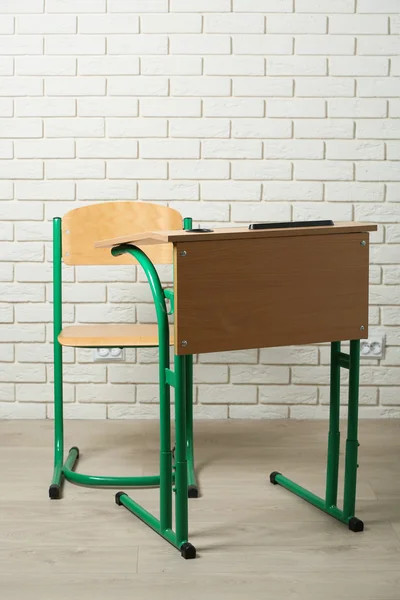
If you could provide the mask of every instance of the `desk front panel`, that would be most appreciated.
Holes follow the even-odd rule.
[[[366,338],[368,334],[368,301],[369,247],[368,232],[331,235],[214,241],[179,242],[174,249],[175,285],[175,353],[189,354],[292,345]]]

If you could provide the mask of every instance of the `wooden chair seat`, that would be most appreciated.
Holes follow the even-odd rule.
[[[59,343],[64,346],[81,347],[153,347],[158,346],[158,332],[156,324],[106,324],[102,325],[84,325],[70,326],[63,328],[58,337]],[[173,345],[173,325],[170,328],[170,345]]]

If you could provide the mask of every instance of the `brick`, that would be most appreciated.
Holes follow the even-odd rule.
[[[78,99],[78,115],[83,117],[96,116],[109,116],[130,117],[138,115],[138,103],[137,99],[129,98],[130,99],[120,98],[110,98],[84,98]]]
[[[357,121],[357,137],[363,139],[400,139],[400,120],[391,119],[391,120],[366,119]],[[391,168],[389,164],[389,169]]]
[[[169,48],[171,54],[192,54],[211,55],[230,54],[231,52],[231,44],[230,37],[225,35],[220,35],[214,34],[210,35],[204,34],[197,36],[180,34],[170,35],[170,41]]]
[[[1,293],[1,298],[3,302],[25,303],[28,302],[42,302],[45,300],[44,289],[44,285],[36,285],[36,286],[20,284],[15,284],[11,286],[4,284],[0,285]]]
[[[354,177],[354,172],[353,165],[347,162],[341,161],[325,161],[316,163],[313,161],[296,161],[294,169],[295,178],[299,180],[319,180],[323,181],[330,180],[352,180]]]
[[[22,119],[0,119],[1,122],[0,127],[2,138],[37,138],[42,137],[42,121],[39,119],[29,119],[26,118]]]
[[[384,198],[384,184],[376,184],[356,182],[328,182],[325,186],[325,197],[328,201],[351,202],[383,202]],[[341,142],[331,142],[337,144]],[[345,142],[349,144],[354,142]]]
[[[186,200],[198,200],[199,196],[198,185],[197,183],[180,182],[161,182],[145,181],[140,183],[139,188],[139,198],[145,200],[177,200],[181,199]]]
[[[140,101],[140,112],[141,116],[158,117],[197,117],[201,116],[201,103],[200,99],[194,98],[170,98],[166,99],[146,98],[146,100]]]
[[[142,283],[114,283],[108,287],[107,300],[112,303],[123,303],[127,302],[129,303],[133,302],[137,303],[144,302],[152,302],[152,294],[149,286]]]
[[[22,342],[44,342],[45,338],[45,330],[43,324],[26,325],[22,328],[17,328],[14,324],[6,325],[0,324],[0,337],[2,342],[13,342],[17,343]]]
[[[0,382],[43,382],[46,380],[45,367],[44,365],[38,364],[31,365],[25,364],[22,370],[19,364],[8,364],[4,366],[0,365]]]
[[[323,57],[292,57],[286,56],[284,57],[271,57],[267,59],[267,75],[278,76],[312,76],[327,75],[327,60]]]
[[[385,357],[381,362],[382,365],[395,366],[399,366],[400,364],[400,348],[387,348],[386,350]]]
[[[260,386],[259,393],[260,403],[265,404],[317,404],[318,388],[314,386],[272,386]]]
[[[116,282],[126,281],[131,282],[136,280],[136,267],[133,265],[112,265],[106,266],[100,265],[102,266],[77,266],[76,268],[77,282],[109,282],[118,281]]]
[[[1,321],[0,321],[2,324],[9,323],[13,323],[14,319],[14,310],[12,305],[6,304],[0,304],[0,315]],[[4,347],[7,352],[7,356],[8,354],[7,347],[2,344],[0,346],[0,353]],[[12,361],[14,360],[13,358]]]
[[[203,102],[203,111],[205,116],[214,117],[264,117],[264,101],[261,99],[225,99],[219,98],[217,99],[205,99]]]
[[[257,390],[255,386],[246,385],[238,386],[220,385],[217,384],[213,385],[198,385],[198,398],[200,403],[205,404],[255,404],[257,400]]]
[[[227,119],[207,119],[203,118],[193,119],[183,118],[185,119],[171,119],[169,122],[169,133],[170,137],[219,138],[228,138],[230,135],[230,121]]]
[[[347,57],[331,57],[329,63],[329,74],[335,76],[383,76],[388,75],[389,63],[388,58],[378,57],[345,56]]]
[[[108,367],[109,375],[109,381],[112,383],[158,383],[158,365],[149,365],[129,366],[129,369],[124,365],[111,365]]]
[[[35,306],[27,305],[20,306],[16,306],[15,311],[16,321],[19,323],[37,323],[52,322],[53,315],[52,314],[52,307],[49,305],[33,305]],[[40,362],[39,360],[34,362]]]
[[[99,182],[95,181],[79,181],[77,184],[77,196],[78,200],[134,200],[137,196],[136,183],[131,182],[127,183],[126,181],[122,182],[104,181]],[[108,177],[110,177],[110,173],[108,173]]]
[[[88,35],[66,36],[59,35],[57,36],[51,36],[47,37],[45,42],[46,54],[53,55],[74,55],[105,54],[106,45],[104,36],[92,36]]]
[[[107,406],[104,404],[86,404],[82,405],[76,404],[66,404],[64,408],[64,418],[68,420],[85,420],[83,419],[92,420],[102,420],[107,418]],[[47,419],[54,419],[54,404],[47,405]]]
[[[54,402],[54,395],[53,386],[49,384],[31,383],[27,384],[21,383],[16,385],[16,400],[19,402]],[[69,386],[65,385],[63,392],[63,402],[74,402],[74,391],[73,386]],[[30,347],[30,352],[32,355],[32,348]]]
[[[370,36],[375,33],[379,33],[388,34],[388,20],[386,16],[368,15],[359,15],[361,14],[347,15],[331,15],[329,18],[329,32],[332,34],[368,34]]]
[[[106,0],[84,0],[84,3],[80,0],[47,0],[46,7],[47,12],[52,13],[89,13],[106,12]]]
[[[105,15],[83,15],[78,17],[79,34],[104,34],[121,33],[131,34],[139,32],[139,19],[137,16],[129,15],[113,15],[109,14]]]
[[[293,158],[310,159],[320,159],[324,158],[324,146],[323,142],[315,141],[287,140],[283,142],[279,141],[269,141],[264,144],[264,158],[271,159],[289,159]]]
[[[384,204],[367,204],[356,206],[355,208],[356,220],[381,223],[397,223],[398,219],[398,215],[396,212],[400,206],[396,205],[383,203]],[[380,248],[376,247],[370,252],[390,252],[390,248]],[[391,251],[394,252],[395,248]]]
[[[379,4],[372,0],[358,0],[358,5],[357,10],[361,13],[398,13],[398,4],[397,0],[380,0]]]
[[[396,243],[400,243],[400,229],[398,225],[386,225],[385,230],[386,228],[386,242],[389,244]]]
[[[269,139],[288,138],[292,137],[292,123],[290,120],[263,118],[265,119],[254,118],[256,119],[235,119],[232,124],[232,137],[237,138],[264,138]]]
[[[13,102],[11,99],[7,98],[0,98],[0,117],[12,117],[13,115]]]
[[[138,153],[138,145],[136,140],[105,140],[97,141],[89,140],[77,140],[77,156],[80,158],[136,158]]]
[[[301,55],[351,55],[355,54],[355,38],[350,36],[338,35],[333,36],[329,35],[303,35],[295,37],[295,44],[296,54]]]
[[[215,180],[222,179],[229,179],[230,173],[229,162],[221,160],[184,160],[180,161],[171,161],[169,165],[169,177],[172,179],[192,179],[196,180],[209,179]],[[196,210],[194,206],[192,210]]]
[[[208,140],[203,142],[203,158],[223,158],[227,159],[232,158],[261,158],[262,152],[262,148],[261,141],[255,140]]]
[[[399,266],[389,267],[389,266],[383,268],[383,283],[387,285],[398,285],[400,281],[400,268]]]
[[[233,88],[234,96],[247,96],[276,97],[293,96],[293,82],[289,79],[277,78],[267,77],[269,78],[249,77],[237,77],[233,79]]]
[[[225,203],[219,203],[215,202],[211,203],[195,202],[197,203],[189,202],[169,202],[169,206],[182,214],[189,214],[198,223],[213,221],[220,222],[225,222],[229,220],[229,206]]]
[[[393,34],[400,34],[400,16],[398,15],[393,15],[395,16],[390,16],[390,33]],[[377,19],[380,17],[376,17],[376,15],[372,18]],[[384,17],[381,18],[386,20],[386,19],[385,15]],[[385,32],[380,32],[383,33],[387,33],[386,29]]]
[[[126,160],[119,160],[117,161],[109,161],[107,165],[107,177],[111,179],[167,179],[167,161],[141,160],[128,161]]]
[[[386,405],[400,405],[400,397],[398,393],[398,388],[394,387],[383,387],[380,391],[380,400],[381,404]],[[395,349],[390,349],[393,350]]]
[[[43,163],[40,161],[5,161],[0,163],[0,179],[43,179]]]
[[[70,137],[74,138],[85,137],[104,137],[104,118],[79,118],[75,119],[61,118],[56,118],[54,119],[50,119],[45,122],[45,136],[51,138],[58,137],[62,137],[66,138]]]
[[[385,55],[385,56],[392,55],[397,56],[400,51],[400,36],[390,35],[383,35],[379,36],[370,35],[366,36],[360,36],[358,39],[357,53],[361,55],[370,55],[374,56]]]
[[[11,403],[0,403],[0,419],[8,420],[25,419],[46,419],[46,406],[43,404],[21,404],[13,402]]]
[[[229,419],[256,419],[258,420],[263,419],[286,419],[288,416],[288,407],[282,406],[251,405],[251,406],[230,405],[228,408],[229,412]]]
[[[125,12],[151,13],[168,12],[168,0],[135,0],[133,3],[132,0],[108,0],[108,12],[118,12],[127,13]]]
[[[400,312],[398,308],[398,307],[393,308],[387,307],[382,310],[382,323],[385,325],[393,326],[394,325],[399,326],[400,324]]]
[[[13,241],[14,237],[14,231],[13,224],[11,223],[5,222],[1,222],[0,225],[0,240],[3,241]]]
[[[6,402],[14,402],[15,398],[15,395],[14,384],[10,384],[2,383],[0,386],[0,411],[4,405],[2,404],[1,403]]]
[[[0,76],[2,76],[13,75],[14,71],[14,59],[11,57],[0,57]],[[10,95],[8,94],[4,94],[4,93],[1,95]]]
[[[259,201],[261,198],[261,184],[254,182],[236,182],[231,181],[227,182],[219,182],[201,183],[201,198],[204,200],[245,201]]]
[[[61,76],[76,75],[76,59],[72,57],[57,57],[41,56],[35,57],[25,56],[16,58],[16,71],[17,75],[22,75],[53,76]]]
[[[45,222],[35,223],[37,222],[29,222],[25,223],[24,222],[20,223],[16,223],[16,239],[19,241],[52,241],[51,223]]]
[[[267,101],[267,113],[268,117],[285,117],[289,118],[304,117],[326,117],[326,104],[324,100],[320,99],[299,99],[295,98],[293,99],[279,99],[274,100],[272,99]]]
[[[137,402],[144,404],[148,404],[159,403],[159,386],[155,385],[137,385]],[[118,401],[118,399],[115,400]]]
[[[293,213],[293,220],[307,220],[330,219],[340,221],[352,221],[352,209],[351,205],[341,204],[316,203],[309,204],[305,202],[304,203],[300,203],[294,206]]]
[[[199,363],[211,363],[220,364],[218,363],[229,364],[235,363],[244,364],[253,364],[257,363],[257,350],[253,349],[248,350],[232,351],[221,352],[215,353],[199,354]]]
[[[108,54],[123,54],[127,55],[132,54],[151,54],[155,55],[160,54],[168,54],[168,36],[156,35],[147,36],[138,34],[140,35],[126,35],[120,36],[112,35],[108,36],[107,43],[107,50]]]
[[[13,145],[11,141],[0,141],[0,159],[12,159],[13,157]],[[1,99],[0,101],[0,106],[1,104]],[[6,199],[8,198],[4,198],[2,199]],[[8,192],[7,195],[9,195]],[[11,197],[12,199],[12,194]]]
[[[200,143],[196,140],[158,140],[153,142],[152,140],[141,140],[139,143],[141,158],[169,158],[173,159],[194,158],[196,159],[200,157]]]
[[[229,96],[231,92],[231,83],[229,78],[207,77],[174,77],[170,79],[171,95],[174,96]]]
[[[382,306],[383,305],[400,305],[400,285],[383,286],[375,285],[371,286],[370,295],[370,304]]]
[[[0,34],[13,34],[14,32],[14,17],[12,16],[5,16],[3,15],[0,22]]]
[[[34,15],[24,16],[18,16],[16,20],[16,27],[17,33],[28,34],[69,34],[77,32],[76,16],[65,16],[43,15],[38,16]]]
[[[261,160],[257,161],[236,161],[232,163],[232,179],[251,180],[258,180],[291,179],[291,165],[285,161],[280,161]]]
[[[263,15],[251,14],[233,14],[209,14],[204,16],[204,31],[208,33],[227,33],[231,34],[236,33],[264,33],[264,19]]]
[[[56,77],[46,80],[46,95],[51,96],[98,96],[105,95],[106,91],[106,79],[102,77],[81,77]]]
[[[79,75],[110,75],[114,76],[123,75],[139,75],[139,58],[119,56],[92,56],[90,57],[82,57],[78,58],[78,71]],[[108,83],[112,82],[115,86],[115,80],[120,79],[117,77],[112,77]],[[108,89],[108,93],[112,96],[113,92]],[[126,81],[125,76],[122,80]]]
[[[243,54],[248,55],[289,55],[293,54],[293,41],[292,37],[281,35],[268,36],[264,35],[241,35],[239,34],[233,37],[233,50],[234,54],[239,55]]]
[[[194,383],[203,384],[208,384],[212,383],[215,384],[228,383],[228,367],[225,365],[197,365],[194,371]]]
[[[239,12],[273,12],[271,13],[277,12],[281,13],[289,12],[293,12],[293,4],[292,0],[252,0],[250,4],[247,0],[233,0],[233,10]]]
[[[141,73],[144,75],[202,75],[202,58],[195,56],[191,57],[185,56],[175,56],[157,57],[159,56],[150,57],[144,56],[141,60]]]
[[[167,120],[158,118],[156,119],[143,118],[127,119],[114,118],[116,119],[106,119],[107,127],[107,133],[108,137],[112,138],[116,137],[151,138],[167,137]]]
[[[231,220],[234,222],[243,222],[247,223],[250,221],[281,221],[290,220],[290,214],[291,212],[289,203],[264,203],[252,204],[248,203],[242,204],[235,202],[231,208]]]
[[[263,187],[263,199],[266,200],[289,201],[318,201],[323,199],[323,187],[321,183],[313,182],[309,182],[305,183],[301,182],[268,182]]]
[[[327,33],[327,17],[325,16],[316,14],[312,15],[290,14],[284,14],[274,15],[272,14],[267,16],[267,33],[281,33],[304,34]]]
[[[31,182],[17,182],[16,187],[16,197],[21,200],[73,200],[75,197],[75,185],[70,182],[64,182],[61,187],[58,181],[57,183],[44,181],[38,182],[33,181]]]
[[[62,117],[75,116],[76,114],[75,100],[71,98],[59,99],[43,98],[20,98],[15,100],[16,117]]]
[[[33,203],[17,201],[12,202],[0,203],[0,219],[5,220],[43,220],[43,206],[39,203]],[[11,250],[11,245],[8,249]]]
[[[80,283],[79,285],[73,284],[65,284],[63,287],[63,301],[67,302],[75,303],[106,302],[106,286],[99,283]]]
[[[0,199],[3,200],[8,200],[13,199],[14,195],[14,190],[13,183],[11,182],[0,182]]]
[[[319,120],[316,119],[312,120],[303,119],[295,122],[294,129],[296,139],[297,138],[314,139],[339,139],[354,138],[354,123],[350,120],[329,119]]]
[[[328,101],[328,115],[331,117],[341,117],[350,118],[355,117],[361,118],[365,117],[378,118],[387,117],[387,103],[385,100],[373,99],[363,99],[355,98],[353,99],[333,99]]]
[[[289,365],[294,365],[303,364],[314,365],[318,364],[318,350],[316,347],[302,346],[298,347],[292,346],[293,347],[269,348],[261,349],[260,354],[260,362],[264,364]]]
[[[16,158],[75,158],[75,146],[73,140],[60,140],[56,141],[48,140],[17,140],[15,143],[15,154]]]
[[[396,118],[400,117],[400,101],[398,100],[390,100],[389,103],[389,111],[390,117],[392,117]]]
[[[348,78],[341,78],[337,77],[333,78],[313,78],[303,77],[296,80],[296,96],[301,97],[305,96],[306,97],[351,97],[355,95],[355,80]]]
[[[206,75],[244,75],[248,76],[255,75],[265,75],[265,66],[263,57],[253,56],[248,57],[238,56],[216,56],[214,57],[205,57],[204,62],[204,71]]]
[[[101,160],[59,160],[55,161],[47,161],[46,166],[46,175],[48,179],[85,179],[89,178],[94,179],[101,179],[105,177],[105,163]]]
[[[328,0],[296,0],[296,12],[315,13],[320,13],[318,12],[327,13],[354,13],[355,9],[355,0],[335,0],[335,3],[333,4]]]
[[[266,383],[289,383],[289,368],[285,366],[274,366],[272,367],[256,365],[234,365],[230,367],[231,383],[248,383],[248,382],[265,384]]]
[[[400,199],[400,185],[398,184],[393,183],[393,184],[390,183],[386,186],[387,190],[386,197],[387,201],[392,202],[398,202]],[[390,141],[387,145],[388,152],[390,145]],[[392,149],[391,152],[395,153]],[[370,185],[372,184],[367,184]]]
[[[400,163],[396,162],[376,163],[371,161],[364,163],[357,163],[356,168],[357,179],[361,181],[400,181],[400,169],[399,167]]]
[[[0,13],[43,13],[44,11],[44,0],[2,0],[0,7]]]
[[[202,29],[202,20],[201,15],[191,14],[154,14],[150,15],[141,15],[141,33],[201,33]],[[126,20],[126,15],[122,18]]]
[[[360,97],[382,97],[386,98],[393,97],[397,98],[400,94],[400,80],[393,77],[380,78],[372,77],[371,78],[361,79],[358,81],[357,92]],[[393,69],[392,67],[393,75],[397,74],[400,75],[400,69],[395,71],[393,60],[392,61]]]
[[[193,0],[189,3],[185,0],[170,0],[170,12],[177,12],[231,12],[231,4],[230,0]]]
[[[326,158],[335,160],[383,160],[385,157],[385,153],[384,144],[381,142],[365,142],[356,140],[342,141],[332,141],[334,140],[326,142]]]
[[[33,55],[38,55],[43,54],[43,38],[40,36],[24,36],[16,35],[12,37],[8,36],[0,36],[0,55],[22,55],[26,54]]]
[[[13,77],[14,78],[0,77],[0,96],[27,96],[25,95],[34,96],[39,96],[43,94],[43,80],[35,78]],[[0,74],[11,74],[13,73],[4,73],[0,70]],[[3,63],[1,58],[0,63],[0,69]]]
[[[136,400],[136,386],[134,385],[127,384],[120,386],[105,384],[82,384],[76,384],[76,398],[78,403],[102,403],[106,402],[119,403],[134,403]]]
[[[392,369],[380,367],[373,367],[368,364],[368,367],[362,369],[362,378],[363,384],[368,385],[385,385],[383,386],[398,385],[400,382],[400,369]]]

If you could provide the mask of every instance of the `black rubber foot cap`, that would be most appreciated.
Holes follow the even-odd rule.
[[[352,517],[349,521],[348,525],[349,529],[350,530],[354,532],[362,532],[364,529],[364,522],[359,519],[355,517]]]
[[[125,492],[121,492],[121,491],[117,493],[116,492],[115,499],[115,503],[119,506],[123,505],[122,504],[120,500],[120,499],[122,495],[126,495]]]
[[[78,447],[74,446],[70,448],[69,453],[73,450],[76,450],[77,452],[77,459],[79,459],[80,452]]]
[[[270,482],[275,485],[279,484],[278,483],[276,480],[276,476],[279,475],[281,475],[281,473],[275,471],[270,474]]]
[[[192,559],[196,558],[196,548],[191,544],[187,542],[182,545],[180,549],[181,552],[181,556],[185,559]]]
[[[59,485],[57,484],[51,484],[49,488],[49,498],[53,500],[62,498],[61,497],[61,490]]]
[[[193,485],[189,485],[188,490],[188,498],[198,498],[199,496],[199,494],[197,486]]]

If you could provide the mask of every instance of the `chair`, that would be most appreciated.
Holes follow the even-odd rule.
[[[146,246],[146,254],[138,248],[130,248],[127,254],[112,254],[108,249],[95,249],[94,242],[101,239],[160,229],[183,229],[182,215],[170,208],[148,203],[128,201],[124,202],[115,201],[90,205],[72,210],[62,218],[53,219],[53,293],[54,365],[54,470],[49,492],[50,499],[60,499],[63,478],[81,485],[119,487],[160,486],[160,476],[120,477],[87,475],[75,472],[74,466],[79,457],[79,449],[74,446],[70,450],[64,463],[63,408],[63,368],[62,347],[159,347],[160,383],[160,411],[170,411],[169,386],[165,383],[166,371],[169,366],[169,345],[173,345],[173,331],[169,330],[168,315],[173,313],[173,290],[163,289],[153,264],[170,264],[172,260],[172,247],[168,245]],[[151,289],[157,312],[158,325],[122,324],[98,325],[74,325],[62,328],[62,262],[69,265],[114,265],[138,263],[143,267]],[[193,453],[193,413],[192,382],[193,356],[186,358],[185,375],[187,430],[188,497],[194,497],[198,495],[194,470]],[[161,445],[160,460],[168,461],[173,470],[170,432],[161,431]],[[171,300],[171,313],[167,312],[165,299]],[[185,225],[191,226],[191,219],[185,219]]]

